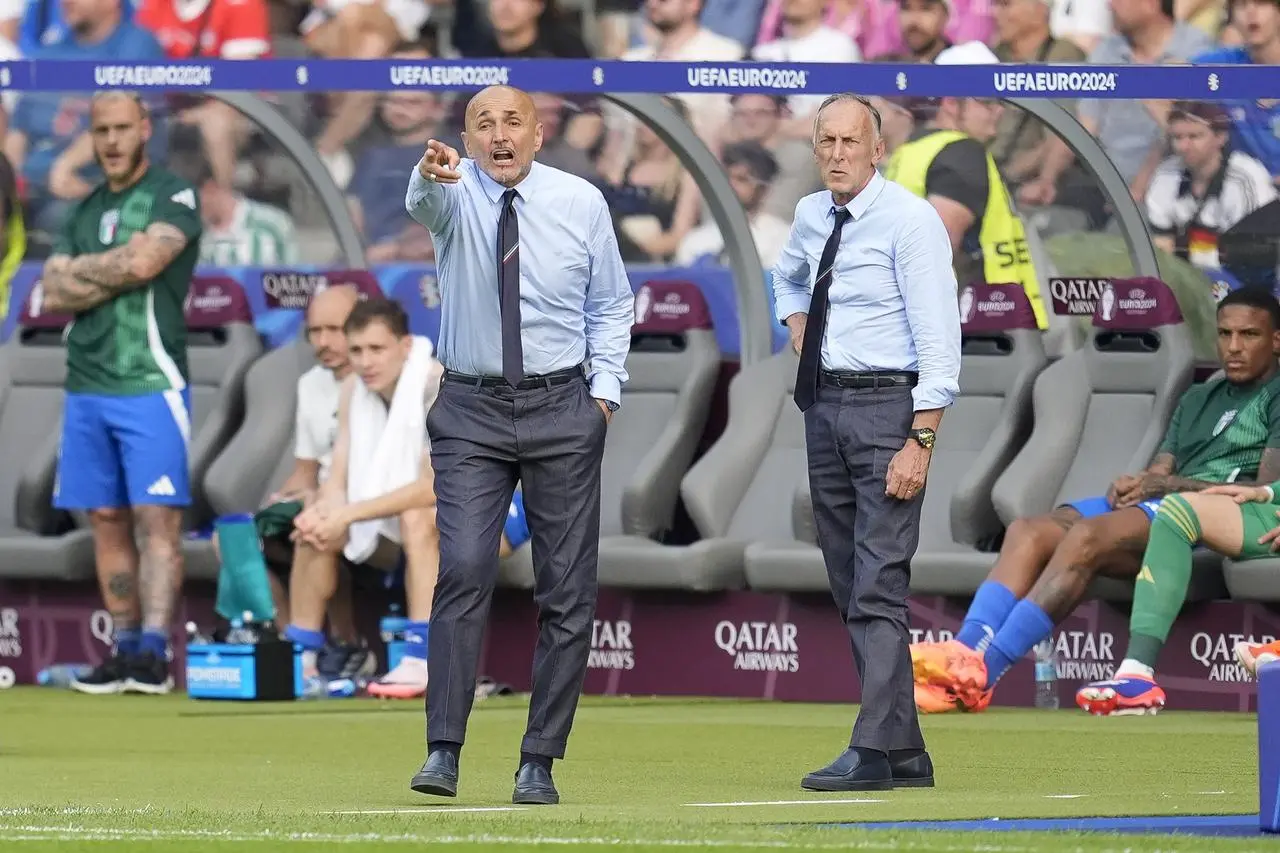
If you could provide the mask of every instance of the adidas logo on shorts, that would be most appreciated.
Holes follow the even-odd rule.
[[[166,474],[160,478],[148,487],[147,494],[154,496],[171,497],[176,495],[176,491],[172,482]]]

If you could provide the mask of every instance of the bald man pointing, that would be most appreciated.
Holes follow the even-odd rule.
[[[586,670],[596,601],[601,464],[608,423],[619,406],[633,319],[633,296],[602,194],[584,179],[533,161],[544,137],[529,94],[509,87],[491,87],[476,94],[467,107],[463,140],[469,159],[433,139],[412,174],[406,197],[407,212],[432,233],[442,297],[438,355],[445,369],[439,396],[427,416],[436,489],[441,565],[430,634],[427,709],[428,757],[410,785],[418,793],[456,797],[459,760],[472,703],[487,610],[497,574],[500,537],[517,481],[521,481],[531,538],[539,621],[531,702],[512,799],[515,804],[556,804],[560,799],[552,779],[552,760],[564,756]]]

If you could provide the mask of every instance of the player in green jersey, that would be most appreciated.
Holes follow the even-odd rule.
[[[54,504],[61,509],[88,511],[93,531],[97,576],[117,633],[110,658],[72,686],[88,693],[165,693],[172,689],[167,652],[172,613],[182,580],[181,526],[183,509],[190,503],[187,460],[192,417],[187,375],[184,303],[197,258],[201,223],[196,188],[149,162],[144,149],[152,133],[149,111],[135,94],[111,90],[94,95],[89,122],[95,156],[106,179],[72,211],[42,275],[43,311],[74,315],[68,330],[66,396]]]
[[[989,704],[995,683],[1015,663],[1051,634],[1053,627],[1073,610],[1096,575],[1136,580],[1142,568],[1142,557],[1163,497],[1179,492],[1198,492],[1224,483],[1280,480],[1280,381],[1275,357],[1280,349],[1280,303],[1266,291],[1240,289],[1225,296],[1217,308],[1218,352],[1226,378],[1194,386],[1182,395],[1156,457],[1144,472],[1117,477],[1107,495],[1073,502],[1044,515],[1015,521],[1006,533],[997,563],[977,592],[955,641],[912,645],[918,707],[928,711],[981,710]],[[1146,706],[1158,709],[1164,694],[1147,691]]]

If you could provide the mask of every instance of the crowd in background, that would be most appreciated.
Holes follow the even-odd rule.
[[[429,58],[601,57],[628,60],[732,61],[933,62],[951,45],[980,43],[990,47],[991,61],[1138,64],[1202,62],[1280,64],[1280,0],[574,0],[215,0],[0,0],[0,57],[113,59],[298,56]],[[1162,248],[1212,268],[1216,235],[1275,198],[1280,172],[1280,109],[1275,102],[1209,104],[1085,99],[1069,105],[1118,167]],[[248,120],[217,100],[171,96],[154,98],[156,157],[201,187],[206,233],[202,248],[206,263],[224,265],[319,261],[332,241],[306,239],[324,224],[273,144]],[[539,94],[537,101],[546,141],[540,160],[594,180],[608,197],[626,261],[683,264],[722,261],[723,242],[688,171],[653,132],[617,109],[591,98]],[[373,262],[434,260],[429,236],[410,222],[402,206],[407,171],[431,136],[459,146],[465,99],[448,93],[401,91],[269,96],[307,138],[346,195]],[[680,94],[669,99],[719,158],[751,221],[762,265],[770,267],[783,247],[797,199],[819,187],[809,139],[821,93],[790,96]],[[1092,177],[1039,121],[1017,109],[986,100],[878,98],[890,151],[943,123],[973,138],[989,153],[1020,215],[1043,210],[1038,227],[1059,230],[1105,230],[1112,213]],[[7,93],[4,102],[4,153],[17,171],[35,257],[75,201],[89,192],[96,173],[86,131],[88,95]],[[948,180],[958,201],[982,192],[960,164]]]

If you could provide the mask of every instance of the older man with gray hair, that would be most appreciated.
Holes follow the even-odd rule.
[[[817,533],[835,603],[848,628],[864,697],[848,750],[828,766],[803,778],[806,790],[845,791],[933,786],[933,768],[919,727],[914,699],[906,607],[911,559],[918,544],[920,512],[932,448],[942,416],[958,392],[960,332],[950,240],[939,214],[927,201],[880,176],[875,167],[885,154],[878,113],[867,99],[850,93],[830,96],[816,112],[813,149],[825,189],[800,200],[789,239],[773,272],[777,316],[790,330],[793,347],[800,357],[794,397],[804,416],[809,475]]]

